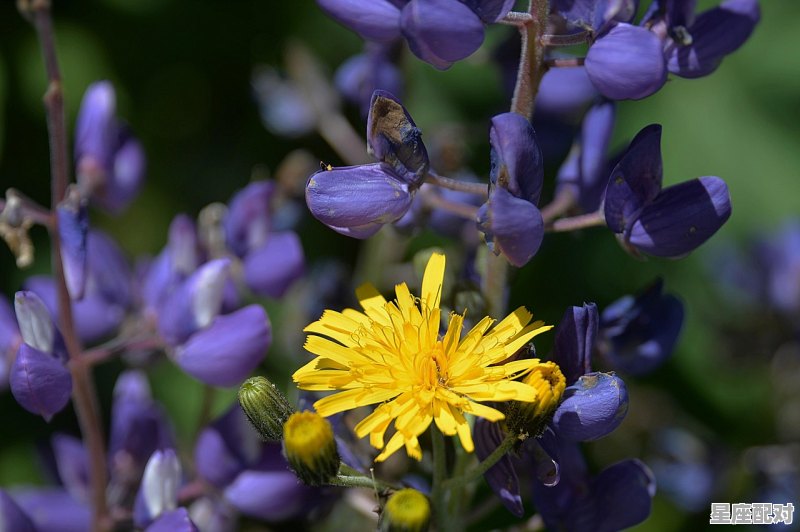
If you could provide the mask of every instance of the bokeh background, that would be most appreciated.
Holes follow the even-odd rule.
[[[705,175],[723,176],[732,191],[733,216],[707,245],[681,261],[635,260],[620,250],[610,232],[600,229],[548,237],[537,258],[513,277],[511,303],[527,305],[548,322],[556,322],[567,306],[593,300],[602,308],[622,295],[637,292],[658,277],[686,304],[687,321],[674,358],[650,377],[626,378],[631,394],[630,412],[620,431],[588,448],[592,463],[602,465],[633,455],[663,467],[662,475],[693,495],[684,500],[661,489],[652,516],[639,530],[695,530],[708,524],[708,502],[752,502],[772,489],[776,499],[797,504],[800,425],[800,352],[797,320],[741,298],[736,289],[720,283],[730,247],[744,249],[751,239],[774,232],[787,219],[800,216],[800,63],[798,27],[800,3],[786,0],[763,0],[761,24],[745,47],[726,59],[714,75],[698,80],[674,79],[647,101],[621,103],[613,145],[621,149],[643,125],[662,123],[665,185]],[[183,0],[54,0],[55,22],[70,125],[74,121],[84,89],[94,80],[111,79],[117,89],[120,112],[144,143],[149,163],[148,178],[140,199],[118,220],[93,212],[92,223],[112,233],[132,256],[156,253],[164,244],[169,220],[180,211],[195,215],[207,203],[226,200],[255,176],[269,176],[292,149],[305,148],[318,160],[339,164],[336,154],[314,132],[291,140],[271,133],[263,125],[251,82],[253,70],[262,64],[283,71],[285,52],[292,42],[302,42],[318,58],[329,77],[345,59],[361,50],[361,39],[323,16],[312,0],[290,2]],[[15,188],[48,205],[48,149],[42,98],[46,82],[34,31],[18,14],[12,1],[0,2],[0,185]],[[491,50],[511,33],[511,28],[495,27],[478,53],[443,73],[406,55],[401,64],[406,76],[404,101],[428,140],[459,125],[470,166],[483,177],[488,173],[487,119],[508,106]],[[75,431],[75,418],[69,409],[48,424],[20,409],[7,391],[0,396],[0,486],[44,482],[33,450],[55,430]],[[153,371],[154,395],[166,405],[184,442],[190,442],[201,407],[203,387],[165,362]],[[306,214],[298,225],[310,264],[334,258],[353,269],[362,245],[326,229]],[[18,289],[26,276],[50,269],[45,235],[37,231],[37,261],[30,271],[17,271],[8,248],[0,245],[0,286],[8,298]],[[107,417],[112,385],[122,366],[115,361],[96,370],[98,389]],[[270,353],[264,371],[284,377],[295,368],[285,366],[289,353]],[[278,302],[265,302],[278,325],[287,309]],[[215,412],[230,404],[233,394],[222,391],[216,395]],[[355,107],[345,112],[360,133],[364,128]],[[548,172],[550,186],[560,160],[551,160]],[[294,349],[289,341],[272,351]]]

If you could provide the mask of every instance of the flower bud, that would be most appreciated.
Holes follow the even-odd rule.
[[[142,479],[141,491],[149,519],[155,519],[163,513],[177,508],[177,497],[181,479],[181,465],[174,450],[170,449],[154,452],[147,463]]]
[[[420,532],[428,530],[431,514],[431,507],[427,497],[416,489],[406,488],[395,492],[388,499],[381,515],[379,530],[383,532]]]
[[[72,380],[69,371],[62,362],[53,356],[24,343],[20,347],[9,375],[10,386],[12,393],[19,404],[32,413],[39,414],[48,422],[54,414],[60,411],[68,404],[72,389]]]
[[[89,227],[87,206],[79,200],[74,200],[70,197],[57,206],[57,212],[59,237],[61,244],[63,271],[69,293],[73,301],[82,299],[86,285],[87,269],[87,236]]]
[[[306,485],[322,485],[337,474],[340,462],[332,427],[329,421],[318,414],[308,411],[293,413],[284,425],[283,438],[283,452],[293,471]]]
[[[414,190],[420,185],[429,168],[429,157],[422,139],[422,134],[406,109],[395,96],[385,90],[376,90],[372,96],[367,121],[367,135],[368,149],[378,160],[390,164],[396,171],[410,186]]]
[[[243,383],[239,390],[238,397],[242,409],[257,431],[265,441],[280,441],[283,436],[283,427],[289,417],[293,414],[294,410],[284,395],[278,390],[276,386],[264,377],[258,376],[249,379]]]
[[[538,365],[523,379],[524,383],[536,388],[536,400],[530,403],[515,401],[510,403],[507,415],[507,423],[510,430],[516,433],[537,436],[541,431],[558,405],[566,387],[566,380],[558,365],[553,362],[545,362]]]
[[[628,411],[628,396],[626,386],[620,378],[612,374],[595,372],[583,376],[566,389],[563,400],[553,415],[552,426],[559,436],[567,441],[589,441],[598,439],[610,433],[621,423]]]

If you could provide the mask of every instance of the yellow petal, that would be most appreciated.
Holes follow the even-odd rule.
[[[434,253],[431,256],[427,264],[423,277],[421,293],[421,300],[428,309],[432,309],[439,306],[442,293],[442,288],[444,277],[446,259],[444,254]]]

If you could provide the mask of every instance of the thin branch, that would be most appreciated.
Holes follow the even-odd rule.
[[[432,209],[438,209],[455,215],[470,221],[476,221],[478,214],[478,208],[472,205],[448,201],[437,194],[426,194],[421,197],[425,206]]]
[[[555,68],[563,68],[576,67],[583,66],[585,58],[581,57],[574,57],[572,58],[551,58],[546,60],[545,62],[548,67]]]
[[[572,217],[555,220],[550,226],[546,227],[546,232],[567,232],[591,227],[602,226],[606,224],[604,214],[600,211],[584,214]]]
[[[540,42],[543,46],[552,47],[564,47],[584,44],[590,42],[592,38],[592,32],[585,30],[580,32],[569,34],[553,35],[549,34],[541,35]]]
[[[547,0],[531,0],[529,4],[528,17],[522,23],[518,25],[521,37],[521,48],[520,59],[514,93],[512,100],[511,111],[522,115],[529,119],[532,113],[540,82],[546,70],[544,62],[544,55],[545,47],[539,44],[541,38],[544,34],[548,15],[549,7]]]
[[[448,189],[477,195],[487,199],[488,196],[488,184],[463,181],[454,179],[439,175],[429,170],[425,177],[425,182],[431,184]]]
[[[574,207],[576,202],[573,191],[568,187],[563,187],[558,192],[551,202],[541,208],[541,212],[543,220],[546,224],[552,221],[565,213]]]

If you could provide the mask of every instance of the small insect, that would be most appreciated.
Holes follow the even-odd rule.
[[[329,171],[333,170],[333,166],[329,164],[323,163],[325,162],[320,161],[320,169],[324,171]]]

